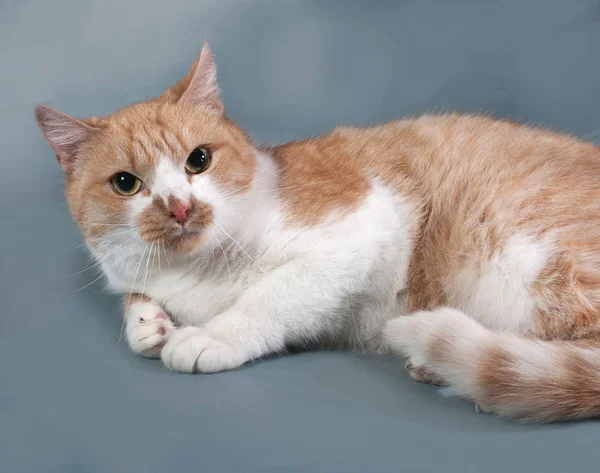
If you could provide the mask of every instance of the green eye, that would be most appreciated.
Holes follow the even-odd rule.
[[[142,186],[142,181],[134,175],[127,172],[121,172],[114,175],[110,180],[110,182],[115,191],[120,194],[126,196],[132,196],[138,193]]]
[[[185,168],[188,174],[198,174],[206,170],[209,166],[211,158],[210,153],[208,149],[204,147],[198,147],[190,154],[185,164]]]

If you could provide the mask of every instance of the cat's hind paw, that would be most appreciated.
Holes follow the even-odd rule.
[[[425,383],[441,385],[453,383],[453,379],[462,374],[468,377],[471,370],[471,354],[478,343],[485,340],[488,332],[478,323],[462,312],[451,308],[443,307],[435,310],[417,312],[410,315],[398,317],[387,322],[383,331],[383,338],[391,349],[397,353],[404,355],[408,360],[405,366],[413,379]]]
[[[412,379],[418,382],[440,386],[443,386],[449,384],[442,380],[426,365],[414,366],[409,358],[405,363],[405,368],[408,372]]]

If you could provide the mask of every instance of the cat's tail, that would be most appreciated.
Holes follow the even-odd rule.
[[[600,336],[573,341],[543,341],[523,336],[492,332],[460,311],[448,308],[443,308],[432,311],[420,312],[390,320],[384,330],[384,337],[392,349],[407,356],[413,377],[424,381],[439,382],[452,386],[463,396],[475,401],[484,411],[527,422],[543,422],[600,417]]]

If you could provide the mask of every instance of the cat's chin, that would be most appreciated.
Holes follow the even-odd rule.
[[[199,249],[201,245],[204,238],[204,232],[196,231],[184,231],[179,235],[168,241],[168,245],[172,251],[177,253],[186,254],[193,253],[194,251]]]

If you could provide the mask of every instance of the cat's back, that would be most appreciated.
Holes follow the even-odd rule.
[[[396,121],[370,128],[341,127],[322,137],[287,144],[273,149],[273,155],[280,171],[282,197],[307,222],[319,223],[334,209],[344,216],[359,207],[378,182],[411,204],[417,233],[409,273],[411,292],[409,306],[412,310],[451,302],[460,307],[467,304],[459,298],[467,296],[491,261],[506,254],[520,255],[515,263],[524,264],[538,251],[551,252],[543,258],[551,280],[558,268],[568,267],[572,278],[584,277],[587,282],[590,301],[600,295],[600,148],[567,135],[486,117],[453,114]]]
[[[421,133],[429,137],[432,144],[424,163],[412,167],[414,178],[418,181],[426,207],[421,239],[415,251],[410,270],[411,292],[408,306],[412,309],[448,304],[460,308],[470,314],[478,313],[480,322],[497,329],[539,329],[542,318],[547,333],[552,323],[568,325],[559,315],[566,304],[581,302],[564,300],[534,310],[522,302],[529,299],[512,292],[517,283],[539,279],[539,285],[529,290],[535,293],[560,285],[567,294],[585,294],[585,303],[592,307],[600,303],[600,151],[597,146],[560,133],[483,117],[449,116],[440,118],[424,117],[414,122],[421,124]],[[513,303],[513,307],[488,298],[498,290]],[[537,315],[532,319],[526,317],[531,310]],[[501,313],[511,313],[514,317],[501,317]],[[481,306],[490,309],[482,312]]]
[[[486,117],[462,115],[437,116],[425,116],[412,122],[423,140],[428,142],[422,155],[416,153],[403,157],[410,160],[410,175],[417,183],[421,195],[430,209],[441,219],[448,218],[458,223],[477,225],[467,219],[477,219],[480,225],[495,221],[507,235],[520,228],[528,233],[542,233],[552,228],[565,226],[569,222],[596,221],[600,216],[597,209],[600,204],[600,147],[564,134]]]
[[[391,122],[369,128],[339,127],[327,134],[316,138],[288,143],[269,150],[279,168],[281,195],[294,211],[305,214],[306,219],[318,222],[333,209],[354,209],[363,200],[376,180],[420,204],[438,202],[448,204],[502,199],[508,206],[517,205],[524,199],[551,201],[556,204],[569,205],[583,196],[595,201],[600,190],[600,147],[566,135],[483,116],[450,114],[446,115],[425,115],[418,118]]]

